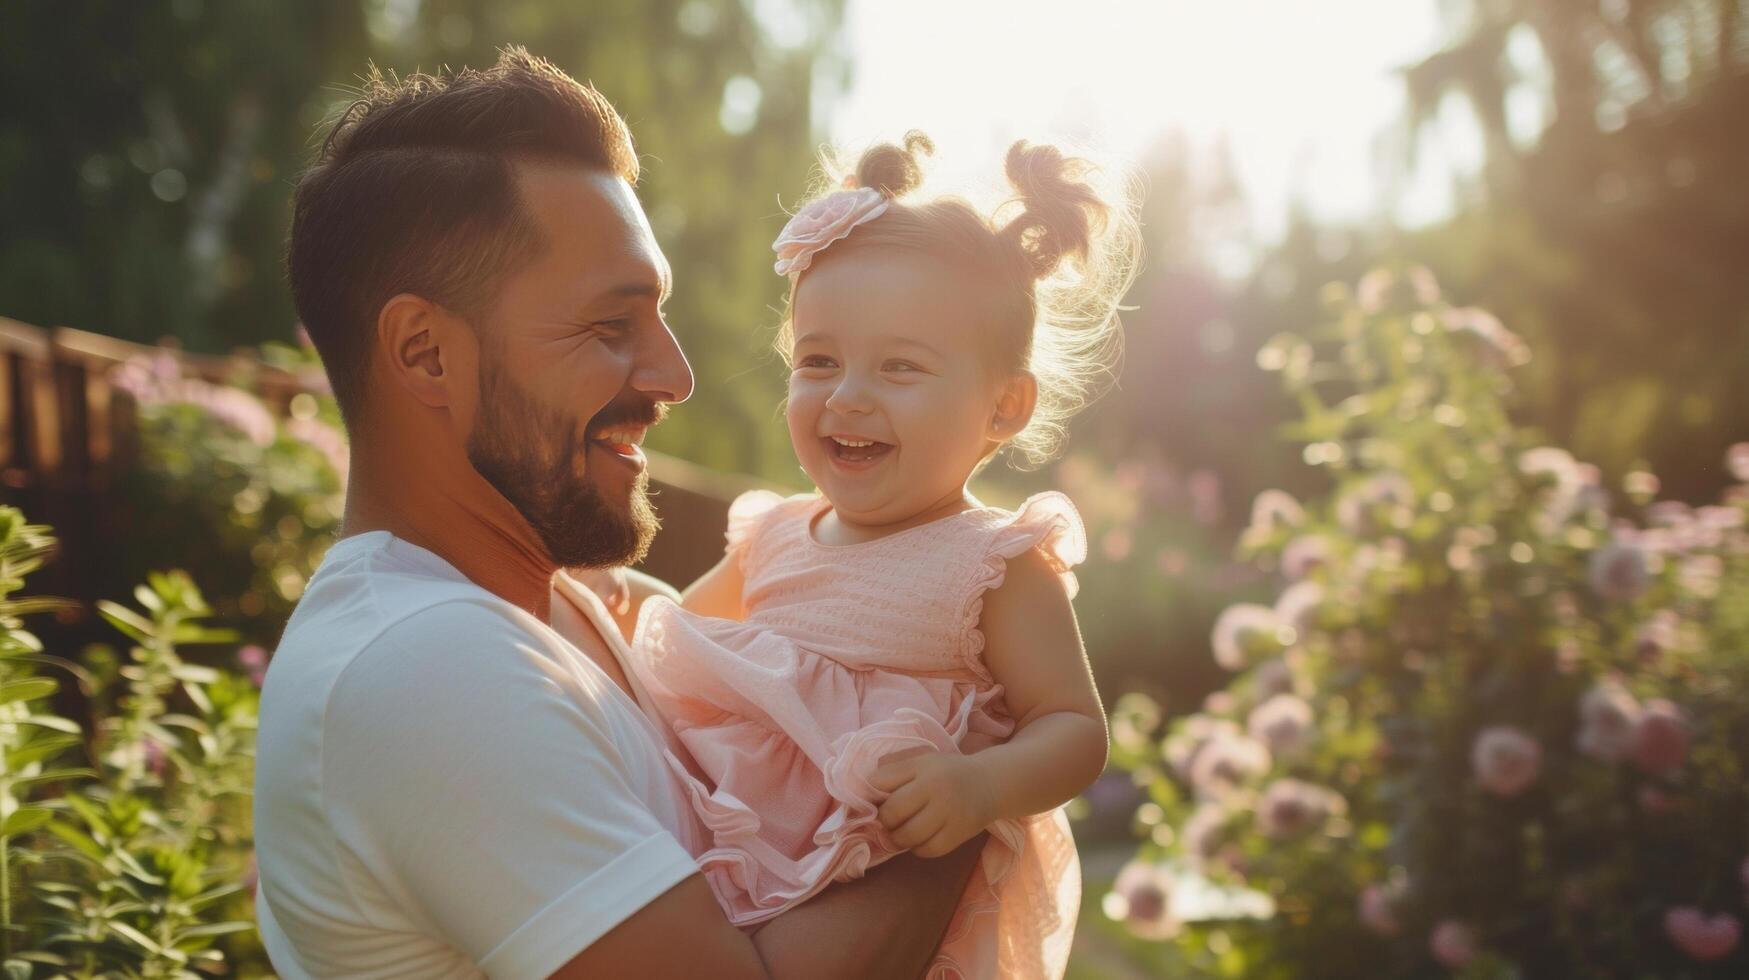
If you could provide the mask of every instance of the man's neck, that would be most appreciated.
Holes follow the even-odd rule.
[[[442,558],[477,585],[547,621],[549,614],[551,578],[556,568],[524,518],[464,460],[447,460],[427,454],[415,460],[396,448],[376,446],[362,453],[355,450],[343,523],[345,536],[383,529]]]

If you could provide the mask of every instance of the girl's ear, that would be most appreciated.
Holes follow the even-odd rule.
[[[1038,390],[1036,378],[1029,372],[1023,371],[1010,378],[1003,386],[996,403],[995,409],[988,427],[987,437],[994,442],[1001,443],[1012,438],[1025,428],[1031,419],[1037,404]]]

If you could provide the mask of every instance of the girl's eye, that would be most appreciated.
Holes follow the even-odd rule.
[[[831,358],[821,355],[807,355],[800,359],[797,364],[798,368],[829,368],[834,366]]]
[[[916,365],[909,362],[901,361],[892,361],[887,364],[887,370],[906,372],[914,372],[920,370]]]

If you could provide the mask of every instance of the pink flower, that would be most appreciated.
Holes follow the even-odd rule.
[[[778,275],[797,276],[809,267],[815,254],[835,242],[848,236],[856,226],[878,217],[886,211],[891,202],[874,188],[857,188],[834,192],[805,205],[787,223],[773,244],[777,259],[773,269]]]
[[[1267,748],[1260,741],[1241,735],[1230,735],[1213,739],[1198,752],[1191,766],[1191,780],[1199,799],[1218,799],[1228,795],[1248,781],[1267,772],[1272,762]]]
[[[1133,537],[1131,531],[1123,526],[1109,530],[1101,539],[1101,548],[1106,558],[1115,562],[1121,562],[1128,558],[1133,548]]]
[[[1690,906],[1669,909],[1664,918],[1664,931],[1674,944],[1692,959],[1702,961],[1719,959],[1731,953],[1738,945],[1741,929],[1738,920],[1727,912],[1708,918],[1697,908]]]
[[[1233,812],[1218,804],[1205,802],[1198,805],[1186,822],[1180,829],[1179,838],[1185,853],[1200,862],[1212,861],[1224,843],[1224,831]]]
[[[1270,784],[1259,801],[1257,809],[1260,828],[1266,836],[1279,840],[1300,836],[1316,828],[1332,815],[1346,812],[1346,803],[1339,794],[1326,788],[1294,779],[1280,779]]]
[[[1262,703],[1278,695],[1289,695],[1299,693],[1301,680],[1290,654],[1283,657],[1271,659],[1260,664],[1250,673],[1252,695]]]
[[[286,423],[285,430],[292,437],[314,448],[324,456],[342,484],[346,482],[349,471],[350,452],[346,435],[339,429],[319,419],[311,418],[293,418]]]
[[[1437,961],[1448,968],[1459,969],[1471,962],[1476,956],[1476,941],[1472,928],[1456,920],[1446,919],[1437,924],[1430,937],[1430,950]]]
[[[1592,553],[1589,569],[1591,587],[1601,597],[1616,601],[1632,600],[1645,592],[1650,583],[1650,569],[1646,550],[1637,542],[1622,537]]]
[[[1242,732],[1234,721],[1198,713],[1187,718],[1166,739],[1163,748],[1163,755],[1174,771],[1183,779],[1189,780],[1198,755],[1212,742],[1219,738],[1239,736]]]
[[[1538,742],[1518,729],[1508,726],[1494,726],[1482,731],[1475,740],[1472,751],[1472,765],[1476,779],[1486,791],[1501,797],[1515,797],[1536,781],[1540,770],[1541,750]]]
[[[1335,504],[1335,514],[1338,525],[1352,533],[1366,533],[1379,529],[1374,523],[1375,513],[1381,507],[1388,508],[1386,526],[1393,526],[1399,519],[1407,516],[1409,507],[1414,501],[1413,489],[1409,481],[1399,473],[1381,472],[1351,484],[1340,493]]]
[[[1727,466],[1734,478],[1743,483],[1749,483],[1749,441],[1732,445],[1727,451],[1726,460]]]
[[[1260,648],[1279,645],[1283,625],[1274,611],[1268,607],[1250,603],[1240,603],[1229,607],[1220,614],[1213,628],[1211,640],[1215,659],[1221,666],[1229,670],[1242,670],[1253,658],[1253,654]]]
[[[1581,729],[1576,744],[1581,753],[1601,761],[1616,762],[1625,757],[1634,745],[1642,709],[1631,693],[1615,682],[1605,681],[1596,685],[1582,697],[1580,704]]]
[[[1394,881],[1385,883],[1375,883],[1367,885],[1360,894],[1358,901],[1358,915],[1363,925],[1381,936],[1395,936],[1401,931],[1401,924],[1397,916],[1397,908],[1405,896],[1406,889],[1404,881]]]
[[[1293,496],[1279,489],[1265,489],[1254,498],[1249,527],[1259,533],[1270,533],[1279,528],[1297,526],[1304,523],[1306,516],[1304,509]]]
[[[1249,715],[1247,725],[1250,735],[1261,742],[1276,756],[1290,754],[1304,747],[1311,739],[1313,728],[1313,713],[1311,707],[1303,700],[1291,694],[1284,693],[1273,696],[1256,707]]]
[[[263,685],[269,661],[269,656],[266,650],[260,646],[251,644],[239,648],[236,655],[238,661],[253,684],[258,687]]]
[[[1166,939],[1177,933],[1178,924],[1171,914],[1172,880],[1165,867],[1157,863],[1131,859],[1120,871],[1104,903],[1104,909],[1110,917],[1124,923],[1131,932],[1143,939]]]
[[[1642,811],[1649,815],[1660,816],[1667,814],[1675,810],[1678,801],[1669,794],[1654,786],[1647,785],[1640,788],[1635,796]]]
[[[1454,333],[1470,335],[1483,342],[1486,362],[1496,367],[1523,365],[1530,360],[1530,349],[1523,340],[1504,326],[1493,314],[1476,307],[1447,309],[1440,316],[1448,330]]]
[[[1658,699],[1646,703],[1634,736],[1633,759],[1642,771],[1654,775],[1669,772],[1679,768],[1685,763],[1690,741],[1689,728],[1682,710],[1674,703],[1664,699]]]
[[[1313,569],[1328,564],[1333,554],[1333,549],[1328,538],[1324,535],[1313,534],[1296,537],[1287,543],[1282,552],[1280,561],[1282,573],[1290,579],[1301,579],[1308,575]]]
[[[1278,620],[1297,631],[1304,631],[1311,626],[1325,597],[1325,591],[1318,583],[1307,581],[1299,581],[1287,587],[1278,598],[1273,608]]]

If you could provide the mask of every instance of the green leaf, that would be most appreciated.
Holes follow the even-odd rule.
[[[147,936],[127,924],[117,921],[110,921],[108,926],[112,931],[137,944],[152,954],[161,956],[166,954],[166,950]]]
[[[93,838],[79,829],[61,820],[52,820],[47,826],[48,831],[53,834],[93,861],[101,863],[104,857],[104,850]]]
[[[70,719],[56,715],[31,715],[23,719],[22,723],[41,727],[70,734],[78,735],[82,733],[81,725]]]
[[[125,607],[110,601],[104,600],[97,603],[97,610],[110,624],[136,642],[148,643],[157,630],[153,623]]]
[[[82,740],[78,735],[60,734],[38,734],[26,740],[19,747],[5,753],[5,760],[8,771],[19,771],[34,763],[44,761],[74,746],[83,745]],[[0,777],[0,781],[4,781],[4,777]]]
[[[52,812],[42,807],[25,807],[14,812],[0,824],[0,836],[15,836],[37,829],[52,819]]]
[[[0,704],[39,699],[53,695],[59,688],[59,683],[51,678],[32,677],[0,685]]]
[[[175,935],[173,942],[179,945],[187,939],[196,938],[214,937],[246,931],[255,928],[255,924],[247,921],[230,921],[226,922],[206,924],[179,931]]]

